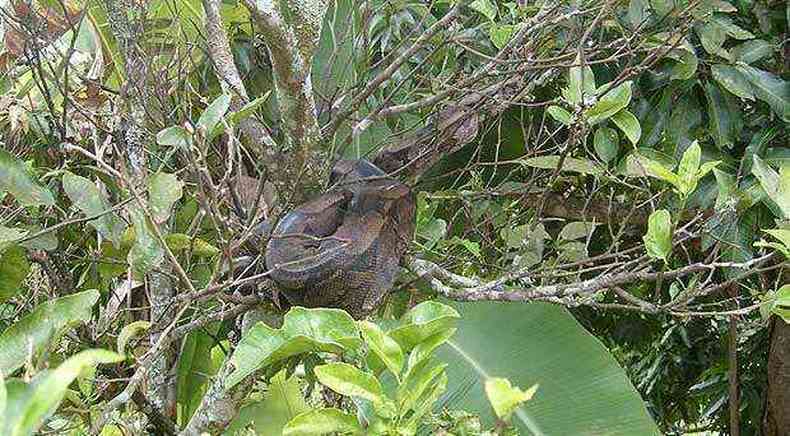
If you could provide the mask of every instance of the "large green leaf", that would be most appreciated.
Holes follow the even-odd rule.
[[[753,158],[752,173],[756,176],[767,195],[777,205],[784,215],[784,218],[790,219],[790,165],[786,164],[782,165],[778,173],[765,164],[756,154]]]
[[[148,182],[149,202],[152,214],[157,223],[165,222],[169,218],[173,204],[180,199],[183,194],[183,190],[184,182],[179,180],[175,175],[161,172],[150,177]]]
[[[246,405],[240,410],[238,415],[224,433],[227,436],[240,434],[246,426],[253,425],[257,435],[268,436],[281,436],[286,424],[299,414],[308,412],[310,408],[303,397],[297,377],[286,378],[284,370],[273,376],[269,383],[263,400]]]
[[[13,195],[17,202],[23,206],[29,206],[42,205],[49,206],[53,205],[55,201],[51,192],[45,187],[36,182],[28,172],[24,164],[4,149],[0,147],[0,194],[4,192],[9,192]]]
[[[136,205],[130,208],[130,216],[134,229],[135,241],[127,255],[127,260],[133,271],[139,278],[159,265],[164,259],[164,249],[156,238],[152,230],[149,228],[148,221],[142,209]]]
[[[577,158],[566,157],[562,162],[561,171],[577,172],[584,174],[602,174],[605,170],[603,167],[590,160]],[[561,162],[561,156],[557,155],[546,155],[518,160],[522,165],[531,167],[555,170]]]
[[[632,95],[631,82],[627,81],[610,90],[597,101],[593,107],[585,111],[585,115],[589,124],[594,125],[611,117],[623,109],[627,107],[631,100]]]
[[[543,303],[521,304],[487,302],[454,304],[462,315],[458,331],[450,342],[437,351],[439,359],[448,363],[449,390],[443,399],[446,406],[478,412],[490,424],[493,420],[492,411],[483,390],[483,384],[488,377],[505,377],[514,385],[522,387],[540,385],[533,398],[514,411],[513,422],[523,435],[657,435],[658,431],[637,392],[615,360],[597,339],[584,330],[564,308]]]
[[[790,122],[790,83],[768,72],[754,68],[750,66],[739,66],[738,68],[751,84],[755,96],[768,104],[781,119],[785,122]]]
[[[69,198],[76,207],[87,216],[95,216],[104,213],[100,217],[89,222],[102,236],[110,241],[117,247],[120,243],[121,236],[126,227],[124,223],[116,213],[107,211],[112,208],[104,193],[102,193],[96,185],[88,179],[69,172],[65,172],[62,179],[64,190]]]
[[[4,422],[0,427],[3,435],[14,436],[24,436],[33,434],[48,416],[52,414],[63,398],[70,384],[86,369],[101,363],[113,363],[122,360],[122,356],[116,353],[99,349],[92,349],[82,351],[66,360],[62,364],[52,371],[43,372],[34,382],[28,385],[16,382],[12,383],[13,388],[8,402],[14,405],[6,410]]]
[[[187,335],[179,355],[177,370],[177,402],[181,412],[179,415],[186,423],[199,405],[207,389],[211,379],[219,369],[208,352],[216,342],[215,338],[217,326],[212,326],[207,331],[199,330],[192,331]]]
[[[717,86],[710,82],[705,83],[705,92],[708,104],[708,112],[710,132],[717,146],[721,148],[732,148],[737,136],[740,132],[743,124],[738,104],[730,94],[722,92]]]
[[[336,309],[308,309],[294,306],[284,317],[281,329],[273,329],[261,322],[255,325],[245,334],[231,357],[231,364],[235,367],[225,386],[231,387],[258,369],[296,355],[308,352],[329,352],[340,353],[348,348],[352,348],[360,344],[359,332],[353,319],[346,312]]]
[[[23,280],[25,279],[30,270],[30,264],[26,256],[25,250],[19,246],[12,246],[3,250],[0,249],[0,303],[2,303],[20,292]]]
[[[32,312],[9,327],[0,334],[0,373],[9,375],[24,364],[30,352],[35,356],[48,346],[50,341],[70,325],[90,320],[93,306],[99,298],[99,292],[95,290],[89,290],[41,303]]]
[[[752,88],[749,82],[743,74],[737,68],[727,65],[721,64],[717,64],[710,67],[714,79],[728,91],[741,98],[750,100],[754,100],[754,96],[752,92]]]

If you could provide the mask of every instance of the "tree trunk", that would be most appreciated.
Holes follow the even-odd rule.
[[[774,315],[772,322],[772,331],[770,343],[767,373],[768,371],[768,384],[763,424],[763,436],[783,436],[790,435],[790,325]]]

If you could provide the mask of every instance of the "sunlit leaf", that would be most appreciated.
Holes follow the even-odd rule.
[[[93,306],[99,298],[99,292],[95,290],[89,290],[40,303],[30,314],[23,317],[0,334],[0,372],[9,375],[22,366],[27,359],[31,351],[35,357],[61,334],[66,327],[90,320]]]
[[[778,173],[765,164],[757,155],[753,155],[752,173],[756,176],[767,195],[777,205],[784,215],[785,219],[790,218],[790,165],[783,165]]]
[[[567,126],[571,124],[572,119],[572,115],[568,111],[561,107],[557,106],[549,106],[547,109],[548,114],[557,121]]]
[[[577,172],[584,174],[600,174],[604,172],[604,168],[590,160],[577,158],[566,157],[562,162],[561,171]],[[539,168],[555,170],[561,162],[561,156],[557,155],[547,155],[545,156],[540,156],[524,159],[520,159],[518,162],[525,166]]]
[[[117,352],[121,354],[125,353],[127,343],[133,338],[141,335],[151,327],[150,321],[138,320],[125,325],[120,332],[117,339]]]
[[[672,226],[671,217],[668,211],[663,209],[655,211],[651,214],[648,220],[648,228],[647,232],[643,237],[647,254],[654,259],[660,259],[666,262],[672,251]]]
[[[302,413],[293,418],[283,429],[282,436],[309,436],[342,433],[362,433],[362,428],[355,417],[340,410],[330,408],[328,409],[318,409]]]
[[[766,71],[761,70],[748,66],[738,66],[737,69],[742,72],[751,85],[755,96],[759,99],[767,103],[780,118],[785,122],[790,122],[790,83]]]
[[[624,109],[612,116],[611,119],[620,130],[622,130],[633,145],[637,144],[641,136],[641,129],[640,124],[636,117],[630,112]]]
[[[40,185],[29,173],[25,165],[0,146],[0,193],[5,192],[11,193],[19,204],[23,206],[34,206],[39,205],[50,206],[54,204],[55,200],[52,194],[47,188]]]
[[[721,64],[717,64],[710,67],[714,79],[728,91],[737,96],[744,99],[753,100],[752,88],[749,82],[739,70],[732,66]]]
[[[398,378],[404,363],[404,357],[403,352],[398,343],[383,331],[375,324],[367,321],[362,321],[358,323],[363,338],[370,349],[386,366],[392,373]]]
[[[525,391],[523,391],[517,387],[512,386],[508,379],[494,377],[496,378],[489,378],[485,383],[485,391],[494,411],[498,418],[508,421],[516,408],[533,397],[539,386],[535,385]]]
[[[600,97],[593,107],[585,111],[585,116],[589,124],[593,125],[608,119],[628,106],[631,100],[632,93],[631,88],[632,83],[627,81],[608,91],[607,93]]]
[[[149,205],[153,216],[157,224],[165,222],[170,216],[173,204],[182,197],[184,182],[179,180],[175,175],[162,172],[159,172],[151,176],[148,181]]]
[[[336,392],[346,396],[362,398],[370,401],[377,402],[383,400],[383,390],[378,380],[371,374],[364,372],[352,365],[338,362],[339,363],[331,363],[315,367],[314,371],[319,382]]]

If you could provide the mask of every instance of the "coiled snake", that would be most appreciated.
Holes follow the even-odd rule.
[[[415,204],[414,197],[409,187],[394,179],[366,160],[341,160],[334,165],[330,179],[330,190],[316,199],[306,202],[284,216],[275,227],[266,248],[265,259],[271,277],[291,304],[309,307],[334,307],[346,310],[355,318],[365,317],[376,308],[391,289],[398,271],[400,261],[413,237],[415,222]]]

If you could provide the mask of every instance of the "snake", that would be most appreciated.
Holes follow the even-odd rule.
[[[381,304],[392,288],[400,268],[400,263],[413,237],[415,226],[415,198],[410,188],[365,159],[341,159],[334,164],[329,179],[329,189],[321,195],[294,208],[278,221],[265,248],[265,262],[271,278],[291,305],[313,308],[324,307],[343,309],[356,319],[367,317]]]

